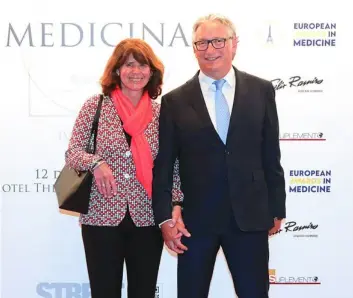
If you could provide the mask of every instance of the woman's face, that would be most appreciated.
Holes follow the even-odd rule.
[[[125,63],[119,69],[122,86],[133,91],[139,91],[143,89],[148,83],[152,73],[149,65],[140,63],[134,58],[132,54],[130,54]]]

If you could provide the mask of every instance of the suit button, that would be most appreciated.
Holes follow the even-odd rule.
[[[226,150],[225,149],[225,154],[228,155],[230,155],[230,152]]]
[[[125,172],[124,177],[125,179],[129,179],[130,177],[130,175],[126,173]]]

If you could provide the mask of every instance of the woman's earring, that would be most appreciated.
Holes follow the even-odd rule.
[[[118,69],[117,68],[116,73],[119,77],[119,75],[120,73]]]

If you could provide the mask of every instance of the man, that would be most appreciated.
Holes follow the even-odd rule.
[[[271,83],[241,71],[232,66],[237,46],[236,32],[231,21],[221,16],[209,15],[198,20],[193,29],[193,47],[200,69],[194,77],[183,85],[162,97],[160,119],[160,150],[154,166],[153,205],[156,221],[160,225],[165,241],[169,248],[179,253],[178,258],[178,298],[207,298],[217,253],[221,246],[233,279],[235,290],[239,298],[267,298],[269,288],[268,265],[268,234],[277,232],[285,215],[285,185],[283,169],[280,163],[279,131],[274,89]],[[180,165],[181,188],[184,194],[183,207],[183,222],[180,215],[180,207],[174,207],[173,222],[170,222],[172,201],[173,165],[178,158]],[[180,239],[181,234],[187,236]]]

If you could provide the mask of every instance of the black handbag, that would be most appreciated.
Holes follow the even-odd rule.
[[[64,210],[77,212],[84,214],[88,214],[89,200],[93,178],[93,174],[89,171],[78,171],[65,165],[61,171],[54,185],[54,189],[57,197],[59,208]],[[97,108],[94,118],[88,143],[85,152],[94,154],[96,149],[96,140],[99,120],[103,99],[103,95],[100,95],[100,99]]]

